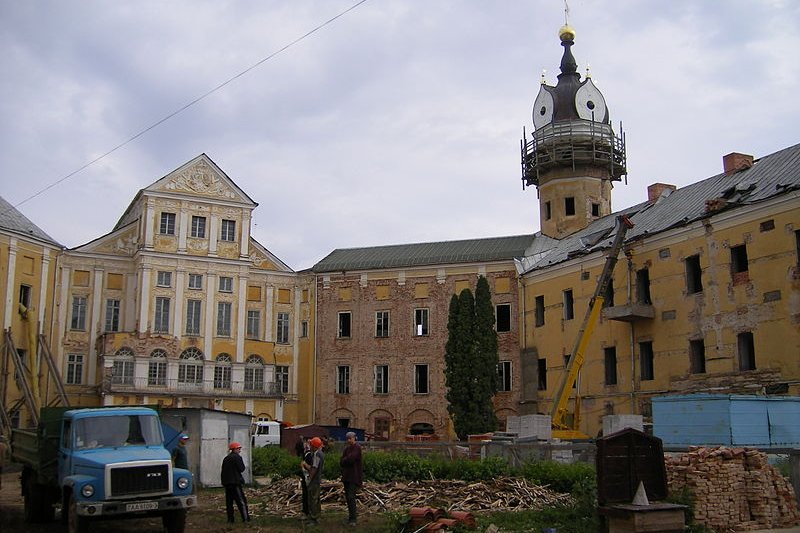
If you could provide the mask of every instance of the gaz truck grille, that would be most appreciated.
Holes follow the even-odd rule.
[[[169,463],[151,464],[137,466],[129,466],[113,468],[110,471],[110,497],[121,497],[164,493],[170,490]]]

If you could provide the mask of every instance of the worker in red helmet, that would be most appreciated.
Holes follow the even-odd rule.
[[[308,442],[312,451],[312,461],[310,465],[303,461],[301,462],[301,466],[307,474],[309,518],[309,523],[313,525],[317,524],[321,513],[320,494],[321,480],[324,463],[324,453],[322,449],[322,440],[318,437],[314,437]]]
[[[246,497],[243,489],[244,483],[244,479],[242,473],[246,468],[241,455],[242,446],[237,442],[231,442],[229,445],[229,453],[224,459],[222,463],[220,476],[221,482],[225,489],[225,494],[227,518],[228,523],[234,523],[234,501],[239,511],[243,522],[250,522],[250,516]]]

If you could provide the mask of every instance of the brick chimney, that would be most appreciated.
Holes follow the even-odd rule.
[[[653,202],[659,199],[666,190],[671,192],[676,190],[676,186],[674,185],[662,183],[655,183],[648,186],[647,190],[648,194],[648,201]]]
[[[725,175],[732,174],[739,171],[748,169],[753,166],[753,156],[745,154],[733,152],[723,156],[723,167]]]

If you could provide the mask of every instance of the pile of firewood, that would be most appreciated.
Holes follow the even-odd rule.
[[[693,495],[695,520],[713,529],[726,529],[747,530],[793,526],[800,522],[800,515],[791,483],[769,464],[765,454],[753,449],[720,447],[708,448],[694,448],[687,453],[665,458],[669,493],[675,493],[686,487]]]
[[[538,509],[571,499],[569,495],[557,493],[519,478],[499,478],[489,482],[469,482],[449,480],[430,480],[415,482],[399,482],[380,484],[366,481],[358,493],[358,503],[361,513],[406,512],[413,507],[434,507],[447,511],[487,512]],[[301,489],[298,479],[283,479],[270,482],[264,485],[245,489],[252,516],[268,514],[290,517],[301,515]],[[345,510],[346,506],[342,482],[324,481],[321,487],[321,498],[322,509]],[[214,496],[214,503],[224,514],[224,493]]]

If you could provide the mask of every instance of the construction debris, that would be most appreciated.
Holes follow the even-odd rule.
[[[769,464],[766,454],[754,449],[718,447],[710,448],[701,447],[692,449],[687,453],[665,458],[669,491],[674,494],[686,487],[694,496],[694,520],[716,530],[733,529],[738,531],[785,527],[790,527],[800,523],[800,516],[792,485],[778,470]]]
[[[531,483],[521,478],[500,478],[487,482],[469,482],[453,480],[428,480],[416,482],[397,482],[381,484],[366,481],[357,495],[360,513],[406,512],[413,507],[432,507],[451,515],[457,510],[467,513],[509,511],[540,509],[558,503],[568,503],[571,497]],[[274,481],[266,485],[246,489],[251,515],[277,515],[285,517],[292,517],[301,515],[302,499],[299,479],[284,479]],[[321,488],[321,500],[322,510],[346,510],[343,486],[339,481],[323,481]],[[223,512],[225,507],[224,494],[214,496],[213,504]]]

